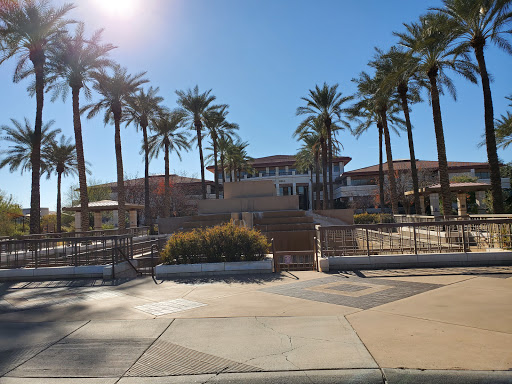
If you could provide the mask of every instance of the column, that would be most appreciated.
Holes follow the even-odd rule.
[[[475,194],[476,199],[476,203],[478,207],[478,214],[486,214],[486,208],[487,208],[484,200],[486,195],[485,191],[477,191]]]
[[[466,216],[467,214],[467,210],[466,193],[457,193],[457,197],[458,215],[461,216]]]
[[[416,214],[420,214],[425,215],[426,213],[425,200],[423,195],[420,195],[420,210],[422,211]]]
[[[206,185],[206,191],[207,195],[210,195],[211,193],[211,185],[207,184],[209,185]]]
[[[115,210],[113,212],[113,224],[115,228],[118,228],[119,221],[118,212],[119,211]]]
[[[75,231],[81,231],[81,212],[77,212],[79,211],[75,212]]]
[[[276,196],[280,196],[280,184],[278,183],[274,184],[276,185]]]
[[[351,186],[351,177],[349,176],[346,178],[347,182],[347,186]]]
[[[340,174],[341,176],[344,172],[344,163],[342,162],[339,163],[340,170]]]
[[[102,213],[100,212],[94,212],[94,229],[97,230],[101,230],[102,228]]]
[[[433,216],[437,217],[441,215],[440,211],[439,198],[439,194],[437,193],[432,193],[431,195],[430,193],[430,198],[431,212]]]
[[[137,226],[137,211],[135,210],[130,210],[129,212],[130,224],[130,228],[136,228]]]
[[[296,188],[296,184],[295,181],[292,185],[292,195],[296,195],[297,193]]]

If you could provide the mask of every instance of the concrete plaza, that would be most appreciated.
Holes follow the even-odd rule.
[[[369,271],[325,274],[314,272],[285,272],[279,275],[257,275],[154,282],[150,277],[123,281],[108,282],[99,280],[4,283],[0,285],[0,384],[37,383],[133,384],[140,383],[418,383],[512,383],[512,267],[492,267]]]

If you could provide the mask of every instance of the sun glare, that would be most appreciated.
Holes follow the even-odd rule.
[[[95,0],[98,5],[104,12],[109,14],[109,16],[116,17],[128,18],[136,14],[138,8],[141,0]]]

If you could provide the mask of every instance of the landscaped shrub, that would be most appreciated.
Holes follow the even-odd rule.
[[[360,214],[354,215],[354,224],[370,224],[389,223],[393,223],[394,221],[393,216],[390,214],[382,214],[374,213],[376,214],[362,213],[364,214]]]
[[[196,229],[190,232],[181,232],[173,235],[169,240],[161,254],[161,258],[165,264],[188,264],[221,262],[262,260],[269,251],[270,245],[265,236],[258,231],[236,226],[230,223],[226,224],[204,229]]]

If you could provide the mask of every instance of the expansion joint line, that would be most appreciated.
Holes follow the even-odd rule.
[[[173,323],[176,319],[172,319],[168,326],[164,328],[164,329],[150,344],[147,348],[143,350],[141,354],[139,356],[121,376],[116,380],[114,384],[117,384],[129,371],[140,359],[154,344],[169,328]]]
[[[382,378],[383,384],[388,384],[388,382],[384,371],[368,348],[359,335],[356,330],[350,322],[346,317],[347,316],[343,316],[348,323],[349,323],[352,328],[352,329],[360,341],[367,351],[374,361],[378,368],[381,374]],[[339,316],[338,319],[339,321]]]

